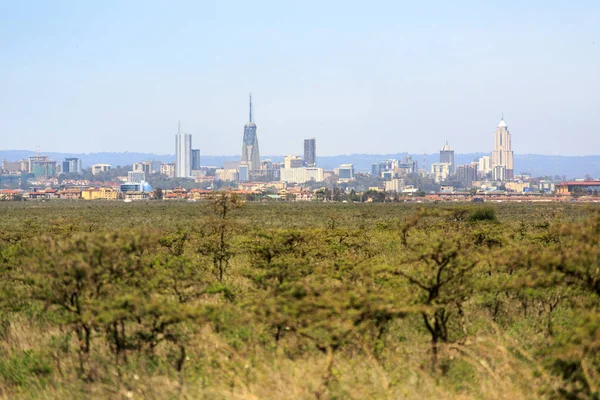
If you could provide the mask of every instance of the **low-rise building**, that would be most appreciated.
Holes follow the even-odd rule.
[[[118,191],[116,189],[108,187],[101,187],[97,188],[91,188],[85,189],[81,191],[81,195],[82,199],[87,200],[116,200],[118,195]]]
[[[600,181],[583,181],[570,181],[562,182],[557,185],[556,184],[557,194],[596,194],[600,193]]]

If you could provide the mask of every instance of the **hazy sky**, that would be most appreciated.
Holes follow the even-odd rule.
[[[316,137],[319,155],[354,153],[436,152],[447,140],[458,153],[492,151],[493,133],[503,111],[516,153],[580,155],[600,154],[600,0],[440,1],[311,1],[125,1],[0,0],[0,149],[22,149],[71,152],[132,151],[174,153],[177,121],[193,136],[193,146],[210,155],[240,154],[244,124],[248,120],[247,94],[253,92],[261,154],[300,154],[305,137]]]

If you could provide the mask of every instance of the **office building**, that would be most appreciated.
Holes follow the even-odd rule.
[[[169,178],[174,178],[175,176],[176,167],[175,163],[163,163],[160,167],[160,171],[161,175],[163,175]]]
[[[385,191],[388,192],[401,192],[404,188],[404,180],[402,179],[395,178],[385,182]]]
[[[98,175],[96,174],[106,172],[110,171],[111,167],[111,165],[109,164],[95,164],[91,166],[92,174],[94,175]]]
[[[299,168],[303,167],[304,163],[303,159],[298,156],[295,156],[292,155],[284,157],[284,168],[288,169],[291,168]]]
[[[473,162],[475,163],[465,165],[461,165],[457,166],[456,170],[455,179],[462,184],[463,187],[468,188],[472,186],[473,181],[476,181],[478,177],[478,162]]]
[[[199,171],[200,169],[200,150],[198,149],[192,149],[191,152],[191,170],[194,171]]]
[[[192,139],[191,134],[186,134],[181,132],[181,128],[179,123],[178,128],[178,132],[176,135],[176,147],[175,176],[178,177],[187,178],[191,177]]]
[[[249,100],[249,122],[245,125],[244,130],[243,143],[240,162],[248,164],[250,170],[260,170],[260,158],[256,124],[252,121],[252,96],[250,93]]]
[[[56,161],[49,160],[47,156],[40,156],[36,155],[36,156],[29,157],[29,163],[28,168],[30,173],[34,174],[36,178],[40,178],[47,179],[56,176]]]
[[[133,171],[137,171],[144,172],[147,176],[156,173],[160,173],[161,167],[161,162],[159,161],[145,161],[143,162],[139,162],[133,163]]]
[[[250,176],[248,164],[244,163],[243,163],[239,165],[238,172],[238,179],[240,182],[244,182],[248,181]]]
[[[304,139],[304,162],[306,166],[311,167],[316,166],[316,138]]]
[[[133,183],[140,183],[144,181],[145,181],[145,172],[141,171],[128,171],[128,182]]]
[[[492,167],[495,180],[511,180],[514,176],[514,155],[512,150],[511,135],[507,126],[502,116],[502,118],[496,129],[494,136],[494,150],[492,154]],[[503,167],[504,171],[503,173],[498,172],[502,169],[497,169],[497,167]]]
[[[354,179],[354,169],[353,164],[343,164],[339,166],[338,173],[338,177],[340,181],[349,181]]]
[[[492,160],[491,156],[483,156],[478,159],[478,172],[479,178],[485,179],[492,171]]]
[[[492,180],[497,181],[503,181],[508,179],[506,167],[503,165],[495,165],[492,169]]]
[[[215,177],[217,180],[238,182],[239,178],[239,173],[238,169],[216,169],[215,173]]]
[[[302,167],[300,168],[285,168],[279,169],[280,177],[280,181],[290,183],[295,183],[300,184],[312,181],[316,182],[320,182],[324,180],[324,173],[322,168],[312,167]]]
[[[445,145],[443,148],[440,152],[440,162],[449,164],[449,171],[450,175],[454,175],[455,171],[454,156],[454,150],[448,145],[447,141]]]
[[[29,171],[29,161],[24,159],[23,159],[19,161],[11,161],[3,160],[2,163],[2,170],[8,173],[30,172]]]
[[[266,159],[261,161],[261,170],[272,170],[273,168],[273,163],[271,159]]]
[[[450,175],[450,164],[448,163],[443,163],[440,162],[436,163],[432,163],[431,166],[431,173],[433,176],[435,182],[438,183],[446,181]]]
[[[144,181],[140,182],[127,182],[120,185],[120,190],[122,193],[133,192],[148,193],[152,192],[152,188],[150,184]]]
[[[413,160],[412,157],[407,155],[403,157],[403,159],[399,162],[396,161],[397,166],[394,170],[396,177],[404,177],[409,174],[416,173],[418,172],[418,162]]]
[[[82,171],[82,166],[81,159],[77,158],[65,158],[65,159],[62,163],[62,173],[69,173],[80,174]]]

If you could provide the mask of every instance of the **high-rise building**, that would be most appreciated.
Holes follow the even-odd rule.
[[[497,171],[499,173],[494,173],[494,179],[499,180],[512,179],[514,176],[514,156],[511,143],[511,135],[505,122],[502,116],[502,118],[496,129],[495,134],[494,150],[492,154],[492,172]],[[501,169],[495,168],[499,166],[503,167],[504,171],[503,174],[499,172]]]
[[[433,176],[435,182],[438,183],[442,182],[447,180],[450,174],[450,165],[451,164],[447,163],[437,162],[439,163],[432,163],[431,166],[431,173]]]
[[[478,167],[478,162],[474,162],[466,165],[461,165],[457,166],[456,171],[456,181],[460,182],[465,188],[471,188],[473,181],[477,181]]]
[[[145,181],[145,172],[141,171],[128,171],[128,182],[133,183],[141,183]]]
[[[241,155],[241,163],[247,163],[251,171],[252,170],[260,170],[260,158],[256,124],[252,120],[252,96],[250,93],[249,100],[249,122],[245,124],[244,130],[243,143]]]
[[[343,164],[339,166],[338,172],[339,180],[342,181],[349,181],[354,179],[354,168],[353,164]]]
[[[192,150],[192,141],[191,134],[187,134],[181,133],[180,124],[178,128],[178,132],[176,135],[176,167],[175,176],[187,178],[191,176]]]
[[[315,138],[311,138],[309,139],[305,139],[304,142],[304,161],[305,165],[310,167],[315,166],[316,166],[316,140]]]
[[[140,171],[144,172],[147,176],[156,173],[160,173],[161,165],[162,163],[159,161],[145,161],[141,162],[137,162],[133,163],[132,168],[133,166],[133,171]]]
[[[303,165],[304,161],[298,156],[290,155],[284,157],[284,168],[299,168],[303,167]]]
[[[81,159],[77,158],[65,158],[65,161],[62,162],[62,172],[65,173],[74,173],[78,174],[82,172],[82,166]]]
[[[443,148],[440,152],[440,163],[445,163],[449,164],[449,172],[451,176],[455,173],[454,154],[454,150],[448,145],[447,141],[445,145]]]
[[[160,173],[165,176],[169,178],[173,178],[175,177],[175,173],[176,167],[175,163],[163,163],[160,167]]]
[[[37,155],[29,157],[29,172],[35,175],[36,178],[42,178],[47,179],[56,175],[56,161],[49,160],[47,156],[39,156]]]
[[[249,170],[248,165],[244,163],[245,164],[240,164],[238,170],[238,179],[240,182],[244,182],[249,180]]]
[[[492,172],[491,157],[492,156],[483,156],[478,159],[478,174],[480,178],[486,178],[488,174]]]
[[[191,169],[192,171],[196,171],[200,170],[200,150],[198,149],[192,149],[191,152]]]

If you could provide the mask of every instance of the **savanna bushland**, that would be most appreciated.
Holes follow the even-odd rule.
[[[416,399],[429,398],[464,399],[599,398],[600,383],[600,208],[573,204],[414,205],[400,204],[246,203],[225,194],[205,203],[161,202],[0,202],[0,398],[99,399]]]

